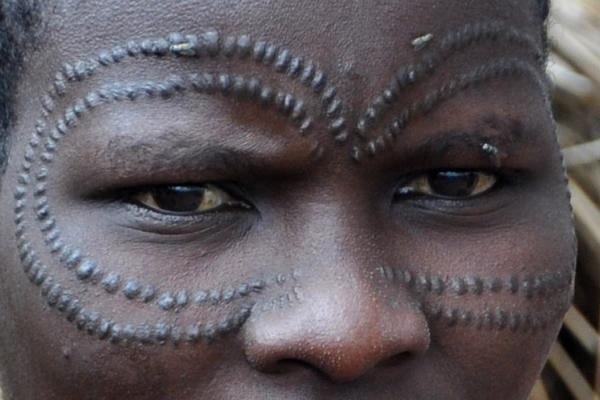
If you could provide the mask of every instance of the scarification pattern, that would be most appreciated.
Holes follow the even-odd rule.
[[[476,44],[492,44],[496,42],[503,42],[518,45],[526,49],[533,54],[534,59],[540,67],[545,63],[544,54],[534,38],[514,27],[508,26],[502,22],[492,21],[490,22],[478,22],[466,25],[454,31],[449,32],[434,48],[423,56],[420,62],[400,67],[385,90],[372,100],[358,121],[356,130],[360,137],[366,137],[370,128],[389,111],[391,107],[398,103],[401,98],[401,92],[430,76],[452,56]],[[420,38],[419,44],[426,38],[426,44],[434,38],[430,34]]]
[[[437,89],[433,90],[400,111],[389,125],[385,128],[383,133],[376,136],[365,144],[353,146],[351,157],[359,163],[366,153],[372,157],[390,147],[413,120],[430,112],[438,105],[459,93],[494,79],[515,76],[529,76],[544,89],[544,83],[540,80],[538,71],[530,63],[520,59],[508,58],[501,59],[481,65],[452,79]]]
[[[220,33],[212,31],[197,35],[174,33],[166,37],[133,41],[101,53],[94,58],[64,64],[47,91],[40,97],[41,115],[24,153],[14,193],[14,210],[15,234],[24,272],[30,281],[39,288],[48,305],[60,312],[79,329],[114,343],[178,343],[183,340],[194,343],[202,340],[208,342],[239,328],[248,318],[255,303],[250,297],[270,286],[281,285],[295,278],[293,274],[266,277],[220,289],[158,291],[154,285],[104,269],[84,251],[65,242],[47,197],[47,181],[62,138],[72,132],[80,119],[96,108],[110,103],[143,99],[165,99],[192,91],[204,94],[230,96],[270,107],[287,116],[303,135],[309,133],[319,118],[324,118],[329,132],[337,142],[346,142],[354,132],[362,141],[352,148],[352,158],[359,162],[365,153],[374,155],[390,144],[416,115],[427,113],[436,105],[462,90],[493,78],[518,74],[538,75],[534,67],[524,61],[503,59],[481,66],[434,91],[400,112],[383,134],[368,141],[368,134],[393,106],[399,102],[401,91],[429,75],[452,54],[475,43],[490,41],[506,41],[519,44],[532,51],[537,61],[543,61],[543,55],[533,39],[515,29],[496,23],[467,25],[443,39],[435,50],[425,54],[420,63],[402,68],[383,92],[372,101],[353,128],[348,122],[344,103],[322,69],[312,60],[295,55],[288,49],[266,41],[256,41],[247,35],[221,37]],[[174,75],[165,80],[107,85],[91,92],[62,111],[57,111],[56,102],[66,95],[70,87],[132,57],[179,57],[228,60],[235,58],[268,68],[292,81],[298,81],[318,98],[319,109],[311,114],[304,99],[262,83],[259,78],[226,73],[200,73],[183,76]],[[107,294],[122,295],[123,299],[155,304],[164,311],[179,311],[192,304],[217,306],[236,301],[243,303],[231,315],[221,320],[182,327],[164,322],[143,324],[117,323],[109,317],[82,306],[80,298],[61,284],[41,260],[31,241],[26,215],[28,211],[37,223],[48,251],[83,284],[99,285]],[[476,277],[457,277],[449,281],[402,271],[405,281],[409,273],[416,288],[434,293],[452,291],[458,295],[513,290],[514,282],[486,281]],[[543,326],[534,319],[503,310],[478,314],[454,309],[426,310],[428,315],[454,323],[473,321],[473,326],[528,326]],[[563,275],[522,278],[514,291],[530,296],[562,289],[566,279]],[[60,115],[55,121],[50,117]]]

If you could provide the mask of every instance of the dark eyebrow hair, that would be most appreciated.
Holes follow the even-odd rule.
[[[481,22],[469,23],[448,32],[429,50],[423,53],[417,62],[401,66],[393,76],[387,87],[371,101],[363,114],[359,117],[355,130],[357,142],[365,144],[352,146],[351,156],[356,162],[360,162],[366,154],[373,156],[382,151],[394,140],[416,114],[431,112],[441,101],[446,100],[463,90],[495,78],[523,74],[540,75],[536,80],[542,83],[543,89],[546,93],[549,85],[544,73],[546,54],[542,45],[531,35],[521,28],[509,25],[501,21],[490,20]],[[454,55],[470,49],[476,44],[505,43],[521,47],[531,59],[527,57],[497,58],[479,65],[445,83],[442,87],[428,93],[421,99],[401,110],[380,135],[369,134],[386,115],[394,110],[394,106],[401,101],[406,90],[427,80]]]
[[[503,158],[518,151],[534,149],[539,140],[540,136],[535,134],[535,128],[528,126],[521,118],[504,118],[494,113],[488,113],[473,122],[471,127],[464,129],[450,129],[437,132],[411,149],[407,159],[435,158],[436,155],[448,155],[454,148],[461,149],[470,148],[476,150],[482,159],[486,159],[490,166],[500,167]]]
[[[440,135],[439,133],[435,138],[430,138],[415,151],[416,153],[429,155],[436,154],[445,154],[457,147],[463,148],[465,147],[477,150],[483,158],[487,159],[490,165],[496,165],[500,163],[500,152],[504,152],[511,148],[515,148],[515,141],[506,138],[507,135],[494,136],[476,131],[447,131]]]
[[[532,55],[536,65],[543,67],[546,59],[543,49],[538,45],[533,37],[518,27],[511,26],[499,21],[492,21],[469,23],[446,33],[433,48],[424,53],[419,62],[401,66],[395,73],[387,87],[371,101],[366,111],[358,120],[357,129],[359,133],[364,134],[375,118],[382,117],[387,110],[401,99],[400,92],[423,81],[434,73],[437,69],[441,67],[453,56],[478,44],[491,43],[495,44],[502,43],[519,45]]]
[[[103,183],[113,186],[135,186],[149,184],[197,183],[201,181],[237,179],[272,178],[300,174],[306,171],[314,160],[311,150],[291,155],[284,151],[288,146],[270,148],[241,140],[230,143],[222,143],[217,139],[205,141],[181,131],[169,130],[156,137],[140,139],[136,136],[118,136],[109,142],[107,146],[96,153],[98,158],[96,172],[100,170],[109,171],[96,177],[107,182],[95,182],[94,185],[100,187]]]

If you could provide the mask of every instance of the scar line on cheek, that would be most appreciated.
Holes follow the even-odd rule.
[[[379,267],[380,272],[387,280],[404,284],[409,289],[418,293],[429,293],[440,296],[445,294],[454,296],[494,294],[506,293],[513,295],[521,295],[529,299],[536,297],[553,297],[559,292],[564,292],[570,290],[574,279],[575,270],[572,265],[569,269],[561,270],[556,272],[511,274],[505,277],[493,276],[482,277],[477,274],[469,274],[462,276],[442,276],[435,274],[417,272],[407,269],[401,269],[389,267]]]
[[[540,315],[537,313],[526,312],[519,310],[514,310],[510,311],[499,306],[492,310],[487,308],[483,311],[476,311],[459,307],[446,307],[438,305],[428,305],[423,307],[423,311],[432,321],[441,323],[448,327],[467,328],[473,328],[479,330],[501,331],[508,330],[514,333],[529,333],[533,334],[543,331],[551,324],[557,323],[562,318],[563,310],[558,310]]]
[[[114,294],[120,291],[125,299],[132,300],[138,299],[145,303],[154,302],[161,309],[165,311],[173,310],[178,311],[186,307],[191,303],[199,305],[210,305],[214,306],[229,303],[246,298],[265,289],[270,286],[283,285],[287,280],[295,279],[294,272],[288,276],[279,274],[263,279],[259,278],[224,289],[207,289],[195,290],[181,289],[174,291],[159,292],[153,285],[143,283],[134,278],[123,279],[119,273],[102,270],[97,261],[85,256],[81,250],[63,243],[60,232],[56,225],[56,221],[48,207],[47,197],[42,196],[34,204],[35,217],[40,223],[40,230],[44,235],[44,241],[49,250],[67,270],[72,271],[80,282],[101,286],[107,294]],[[32,251],[28,248],[22,248],[22,256],[29,268],[33,262],[28,253]],[[22,225],[22,212],[19,211],[17,223]]]

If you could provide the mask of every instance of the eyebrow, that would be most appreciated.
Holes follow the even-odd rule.
[[[275,145],[272,150],[242,141],[236,141],[232,143],[223,143],[218,140],[204,141],[180,131],[169,130],[157,137],[145,139],[140,139],[135,136],[119,136],[112,140],[108,145],[98,152],[98,159],[103,161],[99,167],[100,171],[105,166],[110,173],[100,174],[98,179],[107,178],[106,183],[112,185],[135,186],[149,184],[195,183],[199,181],[226,180],[287,177],[304,173],[309,169],[313,159],[309,150],[291,155],[285,151],[286,145]],[[94,186],[103,186],[95,181]]]
[[[469,23],[450,31],[430,50],[424,53],[418,62],[405,65],[399,68],[386,88],[370,102],[364,113],[359,117],[355,131],[358,143],[364,143],[364,145],[352,145],[351,158],[360,163],[366,153],[372,157],[386,148],[386,142],[394,142],[396,138],[416,114],[426,114],[434,110],[439,103],[468,88],[485,82],[497,77],[506,77],[511,75],[530,74],[546,92],[549,85],[543,76],[546,55],[535,38],[521,29],[501,22],[502,21],[491,21]],[[420,100],[401,110],[381,134],[373,136],[369,134],[381,119],[385,117],[403,97],[402,92],[427,80],[454,55],[486,42],[503,43],[519,46],[532,56],[533,61],[511,57],[498,58],[487,63],[481,64],[445,83],[442,87],[428,93]]]
[[[371,101],[365,112],[359,119],[357,125],[357,133],[364,137],[369,129],[377,119],[382,117],[395,104],[401,99],[401,91],[418,84],[430,76],[440,67],[453,56],[478,44],[487,42],[512,44],[520,46],[533,55],[536,65],[544,67],[545,54],[533,37],[520,29],[498,21],[484,21],[486,22],[469,23],[458,28],[450,31],[440,40],[434,48],[424,53],[419,62],[402,66],[397,70],[387,87]]]
[[[518,117],[504,118],[495,113],[488,113],[477,119],[468,129],[452,129],[437,131],[411,148],[402,162],[412,164],[412,160],[427,161],[436,159],[436,156],[446,156],[454,149],[462,150],[467,149],[475,150],[481,158],[485,159],[490,166],[500,167],[504,158],[518,152],[531,151],[539,141],[540,136],[534,135],[534,129]]]

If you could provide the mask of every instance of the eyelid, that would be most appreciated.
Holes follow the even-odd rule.
[[[241,199],[239,195],[217,183],[213,183],[205,182],[206,183],[182,185],[165,185],[147,186],[137,189],[129,190],[127,194],[123,197],[124,201],[138,207],[147,209],[155,213],[159,214],[185,218],[196,215],[205,214],[221,211],[225,209],[242,208],[248,210],[253,208],[245,199]],[[159,204],[157,198],[159,190],[173,190],[172,196],[184,195],[189,194],[184,191],[180,193],[175,192],[176,189],[186,189],[184,188],[203,189],[199,196],[197,210],[183,211],[173,211],[165,208]],[[215,206],[206,205],[207,209],[201,210],[200,208],[205,201],[212,201],[217,202]],[[207,194],[211,194],[211,199],[206,199]],[[193,196],[199,193],[192,193]]]
[[[115,219],[115,223],[122,227],[146,234],[155,235],[165,238],[169,237],[175,240],[189,240],[185,238],[194,238],[198,240],[210,240],[216,235],[225,235],[233,237],[241,236],[251,227],[253,222],[259,215],[252,203],[230,192],[231,196],[239,202],[234,205],[230,204],[224,204],[220,206],[203,212],[189,213],[170,213],[150,208],[131,200],[131,196],[144,190],[151,190],[152,185],[147,185],[142,187],[129,189],[113,197],[110,201],[120,217]]]
[[[462,201],[471,199],[482,196],[496,189],[503,183],[502,175],[499,171],[494,171],[475,169],[442,169],[412,174],[403,180],[397,187],[395,191],[395,199],[399,200],[400,197],[428,197],[432,199],[437,199]],[[439,194],[435,194],[433,189],[429,181],[431,174],[440,173],[442,172],[473,173],[479,174],[477,184],[482,184],[479,180],[482,176],[487,179],[492,177],[494,182],[483,182],[483,186],[478,193],[472,195],[462,196],[446,196]],[[417,187],[409,187],[410,183],[415,183]]]

